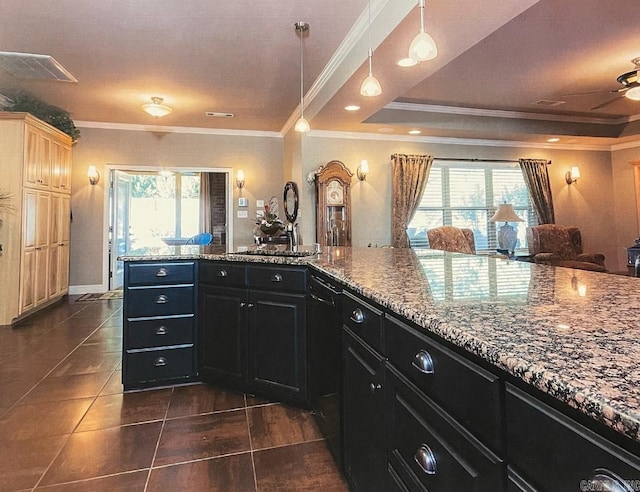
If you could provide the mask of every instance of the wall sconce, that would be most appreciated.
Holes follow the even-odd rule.
[[[368,160],[362,160],[360,164],[357,169],[357,176],[360,181],[362,181],[366,180],[366,177],[369,171],[369,167]]]
[[[243,189],[245,182],[245,178],[244,171],[242,170],[238,170],[236,176],[236,184],[239,189]]]
[[[95,185],[99,183],[100,175],[95,165],[90,165],[88,168],[87,177],[88,175],[89,182],[91,185]]]
[[[580,178],[580,172],[578,167],[577,166],[573,166],[570,171],[567,171],[565,175],[565,179],[568,185],[570,185],[575,182]]]

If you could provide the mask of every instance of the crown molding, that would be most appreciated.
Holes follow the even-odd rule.
[[[492,110],[462,107],[396,102],[392,102],[384,106],[384,109],[419,112],[425,112],[447,114],[501,118],[520,119],[578,123],[618,125],[626,123],[640,119],[640,115],[636,115],[614,119],[587,117],[572,116],[543,113],[537,113],[518,111]]]
[[[640,147],[640,139],[635,141],[618,144],[615,144],[611,146],[611,150],[613,151],[624,150],[626,149]]]
[[[268,138],[282,138],[282,134],[278,132],[226,129],[205,128],[193,127],[169,126],[116,123],[87,121],[73,121],[77,127],[82,128],[133,131],[156,132],[170,133],[189,134],[218,135],[227,136],[259,137]]]

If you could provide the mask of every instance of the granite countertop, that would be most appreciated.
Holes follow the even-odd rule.
[[[553,267],[489,257],[445,253],[440,251],[378,248],[329,248],[324,254],[300,258],[258,257],[235,254],[197,252],[188,257],[221,260],[308,264],[419,326],[474,354],[624,435],[640,443],[640,278]],[[151,257],[122,257],[130,262],[136,259],[179,259],[183,256]]]

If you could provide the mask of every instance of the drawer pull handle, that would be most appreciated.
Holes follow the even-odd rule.
[[[156,277],[166,277],[167,275],[168,274],[166,269],[164,268],[160,268],[156,273]]]
[[[412,366],[422,373],[425,374],[434,374],[434,365],[433,360],[429,353],[424,350],[420,350],[414,357],[412,362]]]
[[[222,269],[218,271],[217,274],[218,277],[226,277],[228,274],[226,270]]]
[[[162,367],[166,365],[167,365],[167,359],[164,357],[158,357],[154,362],[154,366],[157,367]]]
[[[168,301],[168,297],[165,295],[159,295],[157,299],[156,300],[156,304],[166,304]]]
[[[363,311],[359,308],[356,308],[352,313],[350,318],[353,322],[357,324],[361,324],[364,322],[365,318]]]
[[[426,444],[422,444],[413,457],[423,471],[427,474],[431,475],[435,475],[437,470],[436,467],[436,460],[434,455],[431,449]]]
[[[156,329],[156,335],[166,335],[168,332],[166,326],[161,326]]]
[[[371,394],[375,394],[378,391],[382,389],[382,385],[378,383],[371,382],[369,385],[369,389],[371,393]]]
[[[282,274],[276,273],[271,277],[271,281],[274,282],[282,282],[283,280]]]

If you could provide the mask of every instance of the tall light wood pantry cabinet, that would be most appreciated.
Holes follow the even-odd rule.
[[[71,141],[69,136],[27,113],[0,112],[0,192],[10,197],[0,205],[9,204],[9,208],[0,206],[0,243],[2,247],[0,254],[0,325],[11,324],[58,300],[68,292],[69,270]]]

